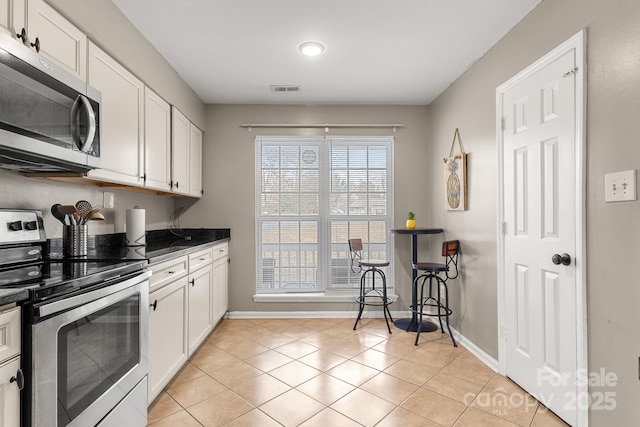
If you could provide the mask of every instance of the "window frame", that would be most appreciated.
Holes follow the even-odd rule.
[[[277,297],[288,296],[313,295],[310,299],[315,300],[321,295],[336,298],[343,296],[350,297],[358,293],[360,273],[349,275],[348,284],[333,283],[331,266],[335,247],[344,248],[344,254],[349,255],[348,242],[332,242],[331,225],[346,221],[348,234],[353,223],[366,224],[368,235],[353,235],[349,234],[349,238],[359,237],[363,238],[365,258],[369,255],[369,237],[371,224],[376,222],[383,225],[384,242],[372,243],[372,247],[382,248],[381,252],[391,263],[386,269],[388,292],[393,295],[393,258],[392,254],[393,242],[390,232],[393,222],[393,158],[394,138],[390,136],[348,136],[290,137],[255,136],[255,195],[256,247],[255,251],[256,267],[256,300],[272,300]],[[319,199],[317,215],[310,216],[266,215],[262,212],[262,160],[263,147],[271,145],[286,146],[318,146],[318,195]],[[298,289],[269,289],[262,284],[265,270],[261,268],[262,263],[263,243],[262,239],[263,223],[270,221],[317,221],[316,281],[319,286],[312,290]],[[368,214],[356,215],[347,212],[343,215],[330,213],[332,191],[331,174],[333,170],[332,166],[331,151],[333,146],[360,147],[366,147],[367,161],[364,170],[367,174],[367,190],[363,193],[366,199],[366,209],[370,210],[370,194],[377,194],[369,189],[369,175],[371,170],[384,170],[386,188],[382,193],[386,199],[384,203],[385,215]],[[369,160],[370,152],[374,146],[385,148],[386,163],[383,168],[370,167]],[[347,171],[363,169],[346,166]],[[354,192],[346,191],[347,197]],[[343,259],[341,251],[338,259]],[[277,168],[282,171],[282,164]]]

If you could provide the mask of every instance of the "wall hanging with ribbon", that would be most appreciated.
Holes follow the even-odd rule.
[[[467,205],[466,165],[466,154],[463,147],[460,136],[459,129],[456,127],[450,151],[449,156],[444,158],[444,170],[445,208],[448,210],[467,210]],[[458,154],[454,154],[454,150],[457,140],[460,151]]]

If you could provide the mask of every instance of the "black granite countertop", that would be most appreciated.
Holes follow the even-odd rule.
[[[136,261],[145,260],[151,264],[159,262],[210,247],[220,242],[230,239],[230,229],[184,229],[177,233],[170,230],[154,230],[146,232],[146,246],[134,247],[126,247],[125,233],[89,236],[87,244],[88,252],[86,257],[77,258],[76,260],[97,261]],[[11,288],[0,288],[0,306],[25,301],[28,297],[27,289]],[[55,238],[48,241],[47,259],[54,261],[65,261],[62,252],[62,238]]]
[[[230,239],[230,229],[202,229],[181,229],[179,234],[170,230],[156,230],[146,231],[146,246],[126,246],[125,233],[89,236],[87,244],[87,256],[83,259],[92,260],[146,260],[150,263],[154,263],[209,247],[221,241]],[[64,259],[62,253],[62,239],[51,239],[49,243],[49,259],[54,260]]]
[[[16,303],[23,301],[27,299],[29,295],[28,290],[24,289],[6,288],[0,288],[0,307],[6,305]]]

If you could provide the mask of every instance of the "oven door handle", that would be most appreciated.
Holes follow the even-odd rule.
[[[151,275],[151,271],[145,271],[129,279],[106,286],[99,289],[48,303],[36,308],[38,317],[44,317],[82,305],[125,289],[147,280]],[[120,277],[118,276],[107,280],[114,280]]]

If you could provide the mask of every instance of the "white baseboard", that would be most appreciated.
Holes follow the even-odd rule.
[[[459,332],[454,328],[450,328],[457,343],[465,348],[488,367],[497,373],[499,368],[499,364],[497,360],[485,352]],[[431,320],[438,323],[438,318],[432,318]]]
[[[355,319],[358,313],[350,310],[348,311],[277,311],[236,311],[227,313],[229,319],[272,319],[311,318],[326,318],[347,319],[351,318]],[[362,318],[384,318],[383,314],[381,310],[370,311],[364,310]],[[394,319],[399,318],[410,317],[410,312],[390,311],[391,315]]]
[[[342,319],[355,318],[358,314],[353,311],[249,311],[235,311],[228,312],[226,318],[231,319],[281,319],[304,318],[337,318]],[[464,336],[458,332],[455,328],[451,328],[452,332],[457,343],[461,345],[491,369],[495,372],[498,372],[498,361],[485,352]],[[379,310],[365,311],[362,318],[383,318],[383,313]],[[410,317],[412,312],[406,311],[392,311],[391,314],[394,319]],[[432,320],[437,323],[437,318]]]

